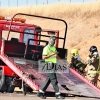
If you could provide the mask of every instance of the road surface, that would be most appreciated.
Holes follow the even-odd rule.
[[[0,100],[43,100],[35,95],[37,94],[35,93],[33,93],[29,94],[29,93],[24,96],[22,92],[16,92],[12,93],[0,93]],[[75,96],[76,97],[69,96],[71,97],[65,97],[65,100],[100,100],[100,99],[92,98],[81,97]],[[53,96],[48,96],[46,100],[58,100]]]

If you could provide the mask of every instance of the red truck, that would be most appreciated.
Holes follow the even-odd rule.
[[[39,88],[38,82],[34,81],[36,80],[30,79],[35,75],[31,75],[36,73],[34,73],[35,70],[31,68],[32,66],[34,67],[38,65],[36,65],[34,66],[34,62],[42,58],[42,50],[44,46],[49,42],[45,40],[41,40],[42,37],[50,37],[48,36],[52,34],[54,35],[57,37],[58,37],[56,40],[56,47],[58,48],[59,39],[59,30],[49,30],[43,29],[40,27],[36,25],[32,24],[27,24],[25,23],[25,19],[17,18],[12,18],[12,22],[11,19],[7,19],[7,17],[0,16],[0,29],[1,47],[0,65],[0,77],[1,75],[0,82],[0,91],[3,92],[13,92],[15,87],[17,86],[21,88],[22,86],[22,80],[28,84],[33,90],[38,90]],[[13,34],[19,34],[19,38],[16,38],[12,37],[9,41],[9,36],[10,32],[16,32]],[[4,35],[6,30],[7,32],[8,30],[8,34],[5,40],[2,40],[3,33]],[[68,51],[65,49],[64,48],[63,53],[65,53]],[[42,35],[42,32],[44,32],[48,35]],[[59,54],[63,57],[65,56],[65,54],[63,55]],[[42,44],[41,46],[41,42],[43,42]],[[63,50],[61,49],[59,48],[59,50]],[[65,37],[64,40],[65,42]],[[63,39],[62,37],[61,39]],[[28,72],[27,70],[28,68]],[[29,77],[31,76],[31,78]],[[38,79],[38,76],[37,77]]]
[[[16,87],[23,88],[23,90],[24,96],[28,90],[30,92],[34,91],[38,91],[45,80],[46,78],[45,74],[41,73],[38,72],[38,61],[41,60],[42,60],[42,51],[44,47],[45,46],[49,43],[48,42],[47,40],[50,35],[55,35],[56,39],[56,46],[58,53],[59,51],[59,55],[62,59],[66,59],[68,50],[66,49],[65,48],[66,37],[67,31],[67,24],[65,20],[55,18],[40,16],[28,14],[20,13],[16,13],[11,19],[7,19],[7,17],[0,16],[0,91],[2,92],[6,92],[13,93],[15,88]],[[100,99],[100,90],[92,84],[87,81],[83,76],[78,73],[73,69],[69,68],[69,73],[59,73],[57,74],[58,78],[58,81],[60,92],[67,94],[70,94],[83,96],[94,97],[99,97]],[[65,32],[63,37],[60,37],[59,34],[59,30],[42,29],[41,26],[30,24],[25,23],[25,19],[18,18],[15,16],[20,15],[21,15],[46,19],[51,20],[55,20],[61,22],[63,22],[65,26]],[[19,38],[13,37],[9,39],[9,35],[13,33],[12,32],[15,34],[19,34]],[[53,92],[53,87],[50,85],[46,91]],[[59,46],[59,44],[60,40],[63,40],[63,45],[61,49]],[[3,35],[7,33],[6,32],[7,30],[8,34],[6,38],[4,39]],[[46,33],[46,35],[41,34],[43,33]],[[45,40],[44,37],[47,38]],[[88,91],[92,91],[91,93]]]

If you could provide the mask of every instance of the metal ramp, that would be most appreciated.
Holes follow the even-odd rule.
[[[72,69],[71,68],[69,73],[61,73],[57,74],[59,89],[61,93],[63,93],[75,95],[90,97],[96,98],[100,98],[100,90],[96,87],[90,83],[82,76]],[[28,60],[19,58],[10,57],[10,58],[5,55],[2,56],[4,57],[0,56],[0,57],[2,60],[6,60],[6,64],[9,66],[9,62],[12,63],[12,66],[9,67],[16,73],[16,74],[18,73],[14,71],[16,70],[13,70],[14,68],[11,67],[18,67],[16,68],[18,69],[22,72],[28,73],[33,75],[36,78],[33,80],[29,80],[28,77],[27,77],[25,81],[27,85],[28,84],[29,86],[28,82],[32,83],[31,84],[30,88],[31,87],[33,89],[35,89],[31,86],[37,86],[36,89],[37,91],[41,86],[45,80],[46,79],[46,75],[44,74],[38,73],[37,63],[36,63],[33,61]],[[54,92],[52,85],[50,84],[47,90],[47,91],[52,92]],[[22,79],[24,78],[22,77],[21,77]],[[37,88],[38,86],[39,88]]]
[[[68,90],[66,90],[68,94],[70,94],[82,96],[91,97],[96,98],[100,98],[100,90],[92,84],[88,82],[85,78],[76,72],[72,69],[70,69],[70,73],[68,74],[59,74],[58,77],[59,79],[58,80],[60,85],[65,85],[67,89]]]

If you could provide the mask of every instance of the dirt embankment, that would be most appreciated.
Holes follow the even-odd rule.
[[[16,7],[12,7],[0,8],[1,15],[6,16],[12,16],[16,13],[25,13],[37,15],[47,16],[51,17],[60,18],[66,21],[68,25],[67,36],[66,43],[66,47],[70,54],[70,50],[74,48],[78,48],[81,56],[86,62],[86,58],[88,54],[88,50],[91,45],[95,45],[97,46],[99,51],[100,51],[100,2],[92,2],[90,3],[79,3],[75,4],[69,3],[61,3],[49,5],[30,6]],[[42,28],[49,29],[59,29],[60,31],[60,36],[63,36],[65,27],[63,23],[54,21],[47,20],[34,18],[34,19],[27,17],[27,22],[39,25],[40,26],[42,26]],[[24,15],[23,18],[26,18]],[[62,45],[61,43],[60,45]]]

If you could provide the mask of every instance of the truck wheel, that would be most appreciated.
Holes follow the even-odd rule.
[[[13,93],[15,88],[15,86],[13,84],[13,78],[12,77],[8,77],[4,75],[3,76],[2,69],[0,69],[0,92],[4,93],[3,92]]]
[[[27,92],[31,92],[30,93],[34,90],[29,87],[27,87]]]
[[[5,75],[3,75],[2,70],[1,68],[0,71],[0,92],[5,92],[6,90],[5,77]]]
[[[13,78],[11,77],[6,77],[6,81],[7,85],[6,92],[11,93],[13,93],[15,88],[15,85],[13,83]]]

